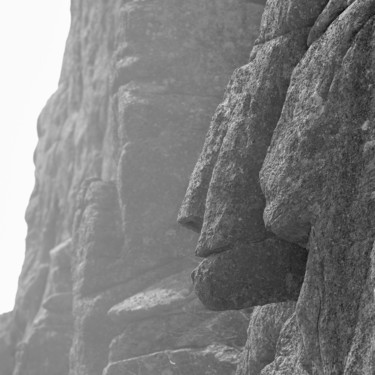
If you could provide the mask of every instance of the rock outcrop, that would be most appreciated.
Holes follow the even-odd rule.
[[[374,35],[375,1],[285,1],[269,0],[266,6],[259,35],[251,54],[249,63],[235,72],[228,87],[226,97],[217,110],[199,160],[195,167],[179,216],[180,223],[191,228],[191,222],[199,223],[200,233],[196,253],[205,258],[195,271],[194,287],[203,303],[212,308],[234,308],[290,300],[297,301],[295,312],[287,310],[280,304],[281,315],[287,319],[282,327],[265,314],[259,324],[255,310],[250,324],[248,341],[237,374],[331,374],[375,374],[374,236],[373,203],[373,153]],[[279,259],[282,252],[291,269],[298,267],[299,272],[287,271],[288,267],[280,267],[282,281],[274,277],[275,269],[271,260],[259,256],[259,247],[270,253],[269,259]],[[260,360],[255,353],[265,345],[255,338],[259,330],[265,341],[272,326],[272,349],[264,349]],[[294,283],[297,298],[284,292],[275,296],[275,288],[281,290],[290,280],[301,280]],[[271,251],[265,241],[274,235],[285,242],[284,249],[274,245]],[[308,257],[302,286],[302,255],[308,250]]]
[[[28,229],[25,259],[13,312],[0,316],[0,375],[170,375],[179,374],[230,375],[375,375],[375,242],[374,196],[375,124],[373,99],[375,86],[375,0],[270,0],[266,1],[230,0],[90,0],[71,0],[72,20],[58,90],[50,99],[37,122],[39,141],[34,157],[36,182],[26,214]]]
[[[263,5],[246,1],[156,0],[128,1],[72,0],[71,9],[72,18],[58,90],[47,103],[38,120],[38,145],[34,155],[36,183],[26,215],[28,226],[25,261],[20,278],[14,311],[4,318],[4,329],[0,333],[0,375],[112,375],[136,372],[144,374],[203,373],[234,373],[245,341],[250,312],[212,312],[203,307],[192,291],[190,273],[198,263],[192,252],[197,236],[176,224],[177,213],[212,115],[222,96],[232,71],[245,62],[258,32]]]
[[[357,1],[347,6],[325,26],[325,32],[316,40],[316,35],[322,27],[320,18],[310,32],[310,48],[295,70],[282,113],[261,173],[261,181],[267,202],[264,218],[267,225],[277,234],[294,242],[308,242],[309,256],[304,285],[297,305],[297,318],[308,358],[319,373],[341,374],[370,373],[374,357],[375,308],[374,299],[374,237],[373,196],[374,128],[373,121],[374,49],[373,42],[375,15],[375,1]]]

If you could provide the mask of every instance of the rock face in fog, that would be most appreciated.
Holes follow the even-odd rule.
[[[39,142],[35,153],[36,181],[26,215],[28,226],[25,262],[21,274],[14,312],[0,316],[0,375],[170,375],[174,374],[243,375],[346,375],[375,373],[375,308],[374,191],[375,125],[373,96],[375,84],[375,0],[279,0],[259,1],[235,0],[126,0],[71,0],[72,20],[58,90],[49,100],[38,121]]]
[[[176,217],[188,183],[189,176],[200,151],[213,113],[223,95],[228,80],[235,67],[245,63],[258,32],[263,5],[245,1],[173,0],[111,1],[73,0],[71,5],[72,19],[58,90],[49,100],[38,121],[39,142],[35,153],[36,181],[26,216],[28,227],[25,258],[14,311],[3,319],[0,340],[0,375],[91,375],[132,373],[153,374],[191,373],[234,374],[245,341],[250,312],[212,312],[203,307],[192,290],[190,273],[198,263],[192,252],[198,236],[177,225]]]

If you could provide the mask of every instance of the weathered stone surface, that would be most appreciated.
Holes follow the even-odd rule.
[[[114,306],[109,310],[108,314],[113,321],[121,324],[122,320],[125,323],[134,320],[139,320],[156,315],[167,313],[187,303],[193,298],[190,277],[190,270],[185,270],[178,274],[170,276],[139,293],[134,295],[118,304]]]
[[[209,375],[234,374],[240,351],[236,349],[222,345],[218,346],[212,345],[203,350],[189,349],[183,349],[172,351],[165,351],[135,358],[128,361],[124,361],[112,364],[104,371],[103,375],[119,375],[127,373],[135,373],[141,375],[155,374],[168,375],[172,375],[176,373],[183,375],[189,375],[193,373],[205,374]]]
[[[276,353],[276,346],[279,339],[280,332],[286,322],[294,312],[295,306],[294,302],[283,303],[258,306],[253,311],[247,332],[248,336],[241,360],[237,368],[236,375],[259,375],[263,369],[269,364],[274,361]]]
[[[25,260],[6,344],[11,357],[17,357],[13,374],[101,375],[109,360],[113,362],[163,351],[193,347],[184,357],[197,359],[188,367],[194,371],[203,368],[206,360],[216,369],[236,368],[232,359],[244,344],[248,317],[239,312],[217,314],[197,307],[197,299],[190,293],[192,289],[189,274],[198,263],[190,253],[197,236],[186,231],[176,223],[177,211],[213,112],[221,98],[228,78],[235,68],[245,62],[258,31],[263,1],[157,0],[127,1],[73,0],[71,6],[72,20],[58,89],[48,102],[38,120],[38,145],[34,155],[36,182],[26,214],[28,229]],[[140,341],[135,345],[126,334],[129,330]],[[140,295],[142,302],[138,307],[133,303]],[[168,329],[181,332],[173,335]]]
[[[0,319],[0,375],[23,375],[218,374],[236,374],[284,375],[373,374],[375,366],[375,271],[373,185],[375,121],[373,112],[375,9],[374,0],[268,0],[262,20],[260,34],[248,59],[258,28],[263,1],[223,0],[135,0],[131,1],[73,0],[71,25],[59,87],[38,119],[39,144],[35,153],[36,183],[26,215],[28,229],[25,260],[13,313]],[[273,302],[298,300],[294,314],[294,301],[255,307],[249,324],[250,312],[228,311],[217,313],[203,308],[193,294],[189,273],[198,264],[191,251],[198,236],[179,227],[174,220],[187,185],[187,192],[179,214],[180,223],[200,233],[196,254],[205,258],[194,272],[194,290],[207,306],[213,309],[235,309]],[[221,104],[216,110],[199,160],[188,182],[212,114],[219,103],[227,80],[236,67]]]
[[[249,319],[247,315],[234,312],[224,312],[219,314],[208,311],[195,299],[181,308],[175,308],[161,315],[155,315],[136,321],[127,322],[128,324],[124,324],[122,330],[122,334],[118,336],[112,341],[110,347],[109,364],[127,360],[132,361],[132,358],[141,356],[149,353],[175,349],[192,348],[204,351],[206,347],[214,344],[219,345],[225,344],[229,349],[231,347],[237,350],[245,345],[246,337],[246,329]]]
[[[342,12],[350,5],[350,1],[344,0],[329,0],[327,4],[319,16],[316,20],[310,31],[307,43],[308,43],[308,47],[325,32],[329,26],[335,19]]]
[[[211,291],[200,296],[207,305],[215,308],[211,298],[215,293],[222,296],[221,306],[232,306],[231,299],[237,293],[224,290],[222,280],[237,286],[242,280],[250,281],[239,272],[225,272],[225,267],[215,267],[214,259],[222,254],[232,263],[241,242],[262,241],[266,234],[260,215],[264,207],[263,195],[259,191],[258,172],[267,204],[263,215],[267,228],[283,239],[310,249],[305,279],[297,305],[296,318],[298,323],[290,322],[280,336],[290,337],[281,346],[274,362],[264,369],[264,373],[329,374],[374,373],[374,297],[373,262],[374,224],[372,218],[373,183],[372,172],[373,128],[373,26],[375,1],[324,1],[304,2],[275,0],[267,3],[259,38],[250,59],[251,64],[265,45],[281,38],[290,38],[297,28],[302,48],[301,53],[285,57],[277,56],[270,64],[275,70],[289,59],[296,59],[291,79],[285,80],[284,98],[279,100],[277,116],[265,126],[273,112],[263,99],[256,107],[251,72],[243,79],[248,88],[235,76],[228,88],[226,98],[217,111],[200,158],[193,173],[180,213],[180,223],[201,233],[196,252],[206,258],[201,266],[211,281],[209,288],[203,281],[208,277],[196,277],[195,290]],[[276,80],[268,73],[267,85],[262,85],[267,99],[276,91],[268,91]],[[260,77],[268,71],[268,64],[262,64],[255,75]],[[242,115],[244,119],[237,127],[231,127]],[[244,86],[249,98],[239,94]],[[259,119],[252,125],[251,120],[257,113]],[[255,152],[255,143],[261,152]]]
[[[180,223],[188,227],[194,226],[190,220],[197,220],[203,224],[196,252],[200,256],[207,256],[212,253],[223,251],[237,242],[259,241],[267,238],[262,216],[265,201],[258,182],[258,175],[270,140],[281,111],[292,70],[305,51],[305,40],[307,36],[302,30],[287,36],[278,38],[254,47],[249,63],[236,71],[229,84],[224,100],[217,109],[206,139],[204,147],[199,160],[195,167],[179,216]],[[200,229],[200,224],[195,225]]]
[[[301,30],[313,26],[328,0],[316,0],[312,1],[308,0],[268,0],[262,19],[259,36],[256,43],[262,43],[268,40],[274,39],[280,36],[285,35],[297,30]]]
[[[0,365],[1,363],[0,370],[0,375],[11,375],[14,367],[14,348],[10,339],[11,327],[12,317],[13,319],[12,313],[7,313],[0,315]]]
[[[325,199],[325,195],[321,193],[326,182],[329,178],[327,160],[331,160],[335,150],[345,150],[344,137],[340,135],[346,130],[353,133],[368,119],[366,104],[371,78],[368,74],[371,62],[356,61],[366,53],[364,43],[371,43],[371,39],[365,37],[363,30],[360,34],[364,37],[357,36],[355,44],[351,41],[371,17],[374,7],[373,1],[367,1],[360,5],[356,2],[337,18],[321,39],[311,46],[306,55],[294,72],[292,82],[282,115],[274,134],[271,149],[266,158],[261,174],[262,185],[267,199],[267,205],[264,215],[266,223],[278,235],[292,241],[306,244],[310,228],[309,224],[319,212],[320,202]],[[361,77],[346,71],[349,67],[362,73],[364,81],[361,88]],[[345,116],[349,113],[350,117],[355,119],[357,125],[350,128]],[[352,103],[354,93],[363,98]],[[341,137],[342,142],[338,142]]]
[[[317,375],[319,374],[314,367],[310,360],[306,360],[306,356],[302,338],[297,322],[295,313],[289,317],[283,326],[277,342],[276,349],[275,358],[273,362],[263,368],[259,375]]]
[[[15,359],[16,365],[12,374],[17,375],[22,375],[27,374],[34,375],[47,374],[56,375],[67,374],[69,371],[69,351],[72,339],[72,328],[73,324],[71,317],[60,315],[53,315],[46,313],[39,313],[38,317],[22,342],[18,345],[16,358]]]
[[[67,374],[69,371],[69,351],[71,346],[73,331],[72,306],[72,288],[70,262],[71,240],[67,240],[50,251],[50,263],[46,282],[46,286],[39,310],[32,323],[27,328],[22,341],[17,343],[17,351],[15,361],[15,367],[12,374],[17,375],[22,375],[27,374],[34,375],[47,374],[56,375]]]
[[[124,18],[129,19],[136,18],[138,22],[130,22],[123,30],[124,40],[128,41],[120,51],[119,62],[135,57],[138,62],[130,66],[140,70],[136,80],[123,82],[114,98],[117,115],[116,123],[120,146],[120,158],[118,166],[120,201],[123,208],[123,218],[125,227],[126,249],[138,263],[134,269],[152,267],[180,253],[191,254],[190,246],[196,238],[174,225],[177,203],[186,187],[186,177],[190,173],[214,109],[220,100],[227,80],[235,67],[234,61],[246,61],[249,46],[255,39],[256,29],[249,25],[257,23],[251,19],[259,16],[261,8],[253,4],[223,1],[205,2],[195,0],[178,3],[169,1],[147,2],[147,9],[137,3],[124,7]],[[116,68],[120,77],[130,74],[129,69]],[[244,47],[243,56],[236,53]],[[163,70],[151,75],[154,69]],[[155,246],[157,239],[161,245]],[[242,39],[242,35],[251,37]],[[153,36],[158,31],[158,37]]]
[[[78,196],[76,213],[74,221],[73,244],[73,289],[76,296],[83,296],[97,294],[112,286],[117,284],[124,280],[125,275],[120,275],[120,271],[122,264],[120,257],[124,239],[122,232],[122,226],[116,188],[115,184],[110,182],[103,182],[96,179],[85,181]]]
[[[200,233],[196,252],[197,256],[208,257],[196,271],[195,288],[204,303],[211,308],[219,309],[228,308],[238,308],[292,299],[296,299],[298,295],[298,286],[292,294],[284,288],[285,282],[280,283],[280,279],[287,280],[290,276],[289,268],[300,271],[292,277],[300,280],[303,274],[303,255],[295,257],[287,255],[283,258],[284,266],[270,268],[266,276],[268,256],[247,256],[245,248],[251,253],[252,249],[262,255],[261,247],[264,246],[266,254],[269,241],[262,217],[265,204],[259,183],[259,174],[272,134],[280,115],[293,69],[304,54],[312,15],[319,16],[320,6],[309,8],[309,15],[300,19],[298,25],[298,30],[288,30],[287,34],[274,34],[275,24],[272,19],[282,22],[286,18],[296,19],[294,12],[301,13],[303,9],[296,5],[285,7],[276,1],[270,1],[262,21],[262,35],[269,32],[273,39],[261,38],[251,53],[250,62],[235,72],[228,86],[224,100],[217,109],[207,136],[203,150],[193,172],[178,218],[181,224]],[[275,259],[283,250],[288,254],[297,253],[298,249],[282,241],[278,241],[273,244],[281,246],[275,250]],[[251,282],[265,279],[269,282],[265,288],[260,288],[260,282],[253,288]],[[226,263],[231,263],[231,271],[227,274],[223,271]],[[269,276],[280,273],[279,279]],[[267,298],[267,294],[272,290],[276,292]],[[246,269],[246,263],[251,270],[250,276]],[[305,249],[298,250],[304,254]],[[222,288],[224,279],[226,287]],[[279,15],[280,7],[283,15]],[[208,270],[216,266],[215,270]]]
[[[71,265],[71,238],[50,251],[50,263],[49,272],[45,294],[43,298],[42,307],[51,312],[71,315],[72,309],[72,288]]]
[[[207,307],[214,310],[238,309],[271,303],[293,300],[297,300],[304,276],[306,257],[305,252],[298,246],[294,246],[282,240],[275,238],[269,238],[263,241],[252,243],[213,255],[205,259],[193,272],[194,290]]]
[[[122,263],[120,257],[123,242],[120,212],[115,184],[111,182],[103,182],[96,179],[92,179],[84,183],[80,191],[74,223],[73,244],[73,288],[74,296],[73,300],[74,332],[73,342],[70,352],[70,375],[101,374],[103,368],[105,367],[108,355],[108,347],[112,337],[115,333],[113,325],[106,313],[112,304],[116,302],[117,295],[104,297],[102,293],[121,281],[120,267]]]
[[[297,316],[308,358],[316,367],[319,374],[336,374],[373,373],[374,308],[373,249],[374,238],[373,205],[373,101],[374,69],[373,46],[375,1],[355,1],[333,21],[321,38],[315,41],[294,71],[286,101],[261,173],[261,180],[267,201],[267,205],[264,216],[266,223],[277,235],[297,243],[308,243],[309,255],[305,280],[297,306]]]

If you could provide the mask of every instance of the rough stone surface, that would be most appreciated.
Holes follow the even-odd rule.
[[[246,374],[259,375],[262,369],[275,360],[276,353],[280,332],[283,328],[285,323],[291,316],[294,313],[295,305],[294,301],[285,303],[272,304],[261,306],[257,306],[253,311],[247,332],[248,336],[245,348],[240,362],[237,369],[236,375],[248,375]]]
[[[193,172],[187,192],[179,214],[179,222],[188,227],[196,225],[198,229],[202,228],[196,252],[198,256],[207,256],[212,253],[220,252],[234,246],[237,242],[242,243],[260,241],[267,237],[262,217],[264,206],[264,198],[259,186],[258,175],[269,143],[281,111],[292,70],[305,51],[305,40],[307,33],[302,30],[255,46],[253,50],[248,64],[236,70],[227,88],[224,100],[217,109],[210,127],[202,152]],[[281,60],[284,64],[275,64]]]
[[[263,369],[262,374],[375,374],[374,274],[373,163],[374,135],[373,129],[374,45],[375,1],[278,1],[267,2],[261,25],[260,35],[250,56],[251,69],[242,75],[236,72],[229,85],[225,99],[217,110],[200,157],[194,170],[179,216],[180,223],[200,232],[196,254],[206,258],[197,269],[196,275],[209,274],[210,285],[201,277],[195,277],[195,288],[203,302],[212,308],[212,296],[219,295],[231,307],[231,297],[236,296],[236,289],[224,291],[222,280],[226,278],[226,285],[238,286],[242,281],[250,287],[265,274],[264,286],[271,278],[263,269],[267,269],[267,262],[259,262],[259,272],[247,277],[242,272],[233,272],[232,263],[247,259],[250,265],[261,260],[248,244],[255,243],[258,248],[270,230],[280,238],[308,249],[309,253],[304,281],[297,303],[296,313],[281,330],[274,361]],[[298,42],[301,49],[288,48],[288,54],[273,55],[274,59],[256,61],[261,50],[267,56],[266,46],[284,38]],[[237,257],[241,241],[248,245],[249,256]],[[288,74],[272,76],[273,69],[280,69],[289,63]],[[255,343],[245,350],[249,359],[260,343]],[[221,254],[223,259],[221,267],[216,267],[215,260]],[[245,367],[241,364],[243,371],[251,373],[260,369]],[[264,73],[268,77],[265,84],[260,84]],[[285,77],[285,83],[276,87],[281,77]],[[259,304],[266,303],[259,291]],[[283,92],[278,101],[275,92]],[[274,106],[267,105],[268,97]],[[232,271],[224,274],[229,267]]]
[[[317,368],[319,373],[339,374],[372,373],[374,349],[373,345],[375,322],[373,258],[374,229],[373,206],[373,153],[374,135],[373,122],[374,48],[373,43],[375,12],[375,1],[356,1],[336,18],[321,38],[312,45],[293,73],[292,81],[280,120],[274,133],[272,143],[261,173],[261,179],[267,201],[265,216],[266,223],[275,233],[291,241],[302,243],[308,240],[309,256],[305,280],[297,306],[297,317],[309,359]]]
[[[259,39],[250,56],[250,63],[236,70],[229,84],[223,101],[217,109],[206,138],[202,152],[193,172],[186,194],[179,213],[179,222],[186,227],[201,230],[195,254],[209,259],[201,264],[196,272],[195,287],[204,303],[211,308],[238,308],[292,299],[296,300],[299,292],[291,293],[282,288],[286,283],[279,280],[298,279],[304,274],[303,266],[298,264],[303,262],[305,249],[299,248],[302,255],[294,257],[289,254],[297,253],[298,249],[292,245],[278,241],[274,241],[275,254],[285,251],[288,255],[283,259],[284,265],[268,268],[270,274],[265,275],[268,261],[266,254],[270,241],[263,221],[264,197],[259,184],[259,173],[283,106],[292,71],[305,52],[311,15],[306,19],[302,18],[297,30],[288,30],[287,35],[282,33],[269,40]],[[269,33],[273,35],[276,25],[271,19],[278,19],[281,5],[276,1],[268,3],[266,12],[262,20],[261,35]],[[282,11],[283,16],[294,19],[294,11],[303,12],[300,8],[290,6]],[[258,287],[257,280],[264,279],[269,283],[264,290]],[[219,263],[222,271],[230,263],[230,277],[217,269]],[[223,296],[223,278],[236,280],[230,284],[226,281],[227,287]],[[211,298],[215,289],[221,294],[221,298]],[[251,253],[254,247],[254,256],[242,256],[237,253]],[[276,291],[269,299],[265,298],[272,289]],[[318,8],[309,9],[318,16]],[[206,282],[207,274],[216,274]],[[268,275],[279,273],[280,279]],[[292,268],[300,270],[295,276]],[[216,257],[217,252],[224,255]],[[249,276],[246,265],[251,271]],[[228,303],[220,302],[224,298]],[[243,286],[238,291],[238,284]]]
[[[175,349],[195,350],[196,354],[200,350],[204,351],[209,345],[225,345],[229,351],[231,347],[238,355],[246,340],[246,330],[249,320],[248,315],[240,315],[236,312],[224,312],[220,314],[206,311],[196,299],[179,308],[175,308],[162,315],[155,315],[128,322],[122,326],[122,334],[114,339],[110,346],[109,364],[117,368],[118,364],[134,363],[133,358],[137,358],[147,353],[160,352]],[[230,368],[230,373],[234,373],[239,356],[234,363],[232,359],[227,364]],[[173,372],[175,367],[169,365]]]
[[[169,375],[178,374],[185,375],[189,375],[193,373],[210,375],[223,374],[229,374],[233,373],[233,367],[236,365],[240,351],[234,348],[221,345],[221,346],[211,345],[204,350],[188,349],[184,349],[172,351],[165,351],[135,358],[129,361],[125,361],[112,364],[104,371],[103,375],[137,374],[142,375],[154,374]]]
[[[223,95],[227,81],[235,68],[245,63],[258,32],[264,1],[156,0],[113,1],[95,0],[71,0],[72,19],[58,88],[41,113],[37,126],[39,141],[34,155],[36,183],[25,215],[28,226],[25,260],[20,278],[15,307],[0,336],[0,375],[101,375],[108,365],[114,372],[118,362],[128,361],[131,370],[143,355],[151,359],[144,362],[149,374],[154,373],[147,363],[158,366],[154,359],[171,352],[176,361],[189,361],[185,371],[201,373],[211,365],[213,374],[234,373],[241,349],[246,342],[246,329],[250,316],[242,312],[211,312],[202,307],[194,294],[189,274],[199,264],[192,253],[197,237],[176,224],[177,212],[213,113]],[[162,364],[164,370],[175,372],[176,366],[168,361]]]
[[[261,370],[260,375],[317,375],[319,374],[309,361],[306,361],[306,353],[301,335],[299,329],[295,313],[287,319],[280,332],[280,334],[276,344],[276,350],[273,361]]]
[[[14,375],[22,375],[26,374],[37,375],[44,372],[53,375],[59,375],[69,372],[69,358],[68,354],[72,342],[73,328],[72,305],[72,289],[70,255],[71,249],[71,241],[70,239],[50,250],[50,263],[46,286],[39,310],[31,325],[27,328],[22,341],[18,343],[15,361]]]
[[[195,297],[192,291],[190,276],[190,270],[185,270],[177,274],[170,276],[139,293],[134,295],[111,308],[107,313],[113,321],[118,323],[147,318],[161,314],[166,314],[172,310],[185,304]]]
[[[294,246],[282,240],[275,238],[269,238],[263,241],[250,244],[246,246],[238,246],[234,249],[215,254],[205,259],[193,272],[194,289],[197,295],[206,306],[213,310],[219,310],[238,309],[271,303],[292,300],[297,300],[304,276],[305,269],[306,255],[299,246]]]
[[[12,313],[7,313],[0,315],[0,365],[1,363],[0,371],[0,375],[11,375],[14,365],[14,357],[13,346],[10,338],[12,317],[13,319]]]
[[[374,180],[375,121],[374,110],[375,64],[375,0],[267,0],[227,0],[71,0],[72,20],[58,89],[38,118],[38,145],[34,155],[36,183],[26,214],[28,229],[25,258],[13,312],[0,316],[0,375],[172,375],[177,374],[240,375],[375,375],[375,259]],[[176,216],[181,224],[197,233],[187,231],[176,223]]]

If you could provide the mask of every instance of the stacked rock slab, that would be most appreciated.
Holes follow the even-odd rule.
[[[222,97],[227,81],[235,68],[246,62],[248,54],[258,32],[263,6],[248,1],[170,0],[136,0],[132,1],[72,0],[71,7],[72,20],[58,89],[48,102],[38,120],[38,145],[34,155],[36,183],[26,214],[28,229],[25,258],[14,310],[6,320],[6,334],[1,335],[1,358],[0,375],[91,375],[132,373],[136,367],[139,374],[174,373],[178,367],[184,373],[233,374],[245,341],[249,315],[245,312],[216,313],[205,310],[192,292],[189,273],[197,264],[192,251],[198,238],[177,225],[176,215],[213,112]]]

